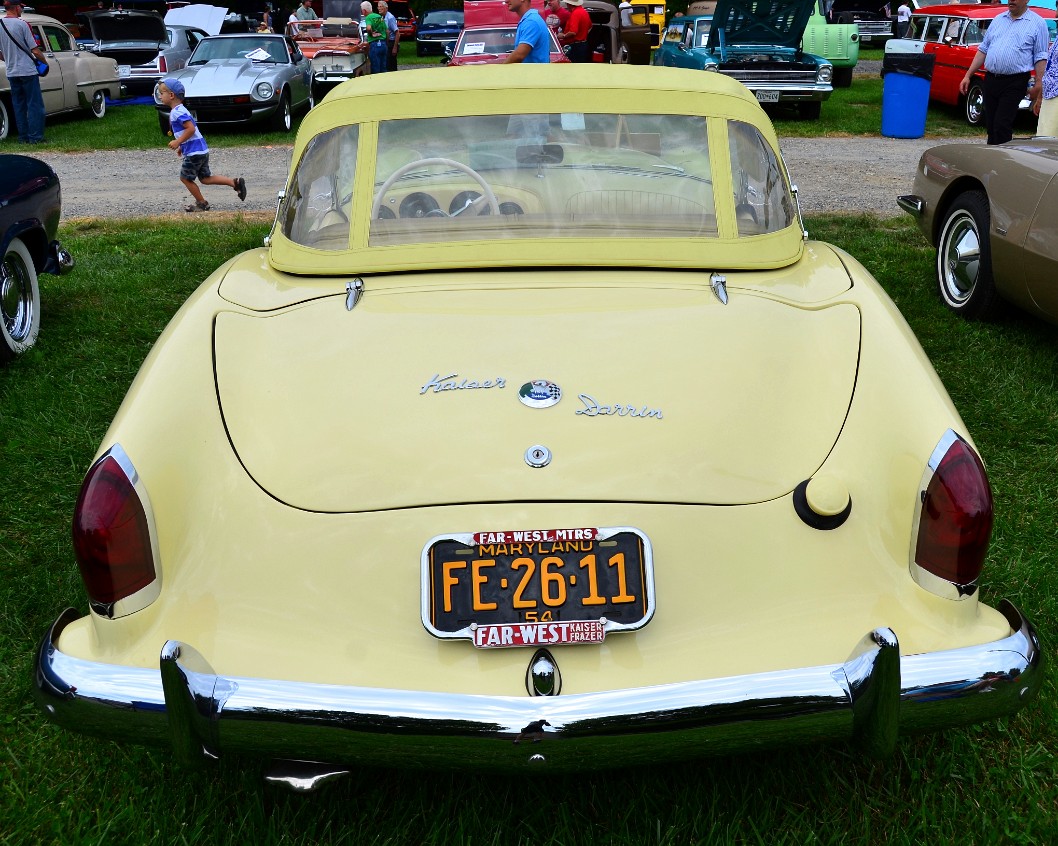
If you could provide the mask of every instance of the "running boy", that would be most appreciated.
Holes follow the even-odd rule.
[[[185,208],[186,212],[208,211],[210,206],[195,183],[196,177],[205,185],[224,185],[234,188],[240,201],[244,201],[247,193],[245,180],[241,177],[234,178],[212,175],[209,166],[209,149],[192,116],[183,103],[185,88],[181,82],[169,77],[158,86],[158,96],[162,104],[170,108],[170,122],[172,139],[167,145],[183,158],[180,171],[180,179],[196,201]]]

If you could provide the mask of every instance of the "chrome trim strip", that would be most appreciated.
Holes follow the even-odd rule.
[[[379,689],[215,676],[192,649],[170,641],[162,651],[160,671],[103,664],[67,656],[55,646],[63,628],[79,616],[72,609],[61,615],[40,645],[34,691],[49,719],[66,728],[117,740],[175,746],[180,757],[212,756],[222,751],[342,764],[371,762],[389,766],[450,766],[518,769],[542,763],[567,770],[681,759],[804,742],[854,740],[870,753],[891,751],[896,735],[971,723],[1013,713],[1024,705],[1042,685],[1042,653],[1034,629],[1013,605],[1005,601],[999,607],[1011,626],[1011,635],[986,645],[900,657],[895,635],[887,628],[871,632],[842,664],[606,692],[549,697],[500,697]]]

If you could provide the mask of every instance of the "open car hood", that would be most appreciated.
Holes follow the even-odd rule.
[[[724,45],[756,44],[799,48],[805,29],[815,7],[815,0],[718,0],[713,16],[713,22],[709,36],[708,46],[711,50],[720,49],[722,36]]]
[[[162,18],[152,13],[125,11],[105,11],[103,12],[87,13],[83,16],[88,20],[93,40],[103,46],[114,43],[125,44],[133,44],[152,43],[158,46],[168,41],[167,29]]]
[[[852,303],[818,307],[819,290],[807,290],[803,279],[849,280],[839,259],[827,250],[794,267],[766,273],[728,274],[729,304],[725,306],[710,289],[708,273],[645,274],[640,271],[558,271],[541,281],[539,274],[487,272],[375,279],[351,311],[340,280],[331,280],[331,294],[256,313],[222,311],[214,327],[216,380],[224,423],[233,448],[248,472],[265,491],[293,507],[322,512],[351,512],[445,504],[514,501],[613,501],[737,505],[781,497],[818,471],[842,429],[855,385],[860,332],[860,313]],[[519,398],[533,380],[548,380],[562,389],[560,401],[549,407],[530,407]],[[530,451],[540,444],[553,455],[547,467],[530,467]]]

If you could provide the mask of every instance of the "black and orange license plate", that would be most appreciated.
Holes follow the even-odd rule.
[[[640,530],[624,527],[474,532],[434,537],[424,548],[422,559],[422,619],[426,629],[437,637],[469,639],[480,648],[600,643],[608,633],[642,628],[655,611],[651,547],[648,539]]]

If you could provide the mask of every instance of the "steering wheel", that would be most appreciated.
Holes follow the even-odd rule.
[[[499,204],[492,188],[479,173],[468,166],[453,160],[441,157],[418,159],[400,167],[389,176],[380,188],[373,200],[370,216],[371,221],[377,219],[384,198],[389,189],[401,178],[411,171],[430,166],[445,166],[458,170],[475,181],[479,186],[492,214],[496,216],[500,215]],[[461,209],[462,211],[475,205],[476,201]],[[450,216],[443,212],[444,216]]]

